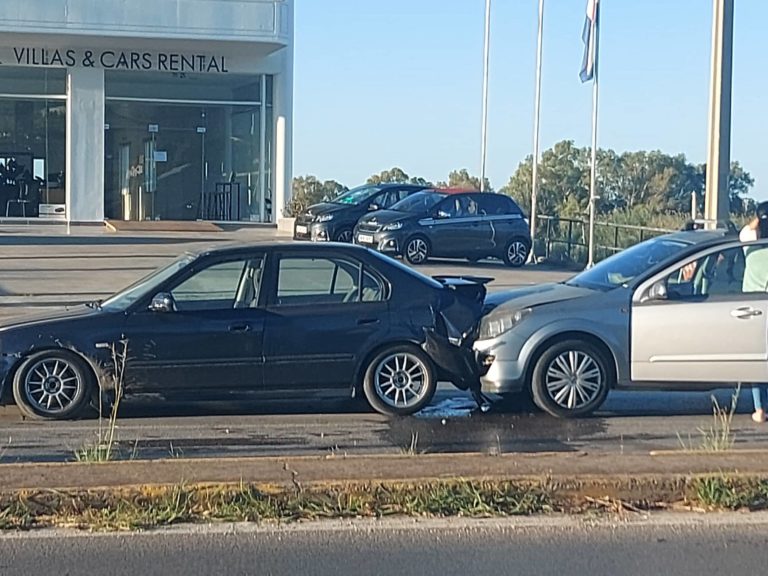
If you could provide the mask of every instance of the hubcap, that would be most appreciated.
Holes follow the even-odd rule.
[[[76,399],[81,384],[80,375],[68,361],[61,359],[44,359],[33,365],[28,372],[24,383],[26,395],[33,407],[42,412],[53,414],[61,412],[68,408]]]
[[[599,394],[603,386],[603,374],[597,362],[590,356],[583,352],[571,350],[561,354],[550,363],[546,373],[546,386],[549,396],[561,407],[570,410],[578,409],[592,402]]]
[[[344,230],[338,235],[337,240],[339,242],[348,243],[352,242],[352,231],[350,230]]]
[[[527,246],[523,242],[517,241],[512,243],[511,243],[508,249],[508,257],[511,263],[515,265],[520,265],[524,263],[527,256]]]
[[[407,255],[410,261],[418,263],[423,261],[427,258],[428,249],[425,241],[419,238],[409,241],[407,248]]]
[[[400,353],[387,356],[376,366],[374,385],[378,397],[388,405],[397,408],[408,408],[422,400],[427,390],[427,370],[421,360],[409,353]]]

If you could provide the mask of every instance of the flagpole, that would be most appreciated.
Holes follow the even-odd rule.
[[[535,252],[534,254],[537,223],[537,201],[539,185],[538,173],[540,145],[539,141],[540,131],[541,80],[543,44],[543,31],[544,9],[545,0],[539,0],[538,25],[536,66],[536,80],[535,95],[532,173],[531,207],[530,212],[530,227],[531,247],[528,259],[528,263],[535,263]]]
[[[481,159],[480,182],[480,191],[485,192],[485,183],[487,147],[488,102],[489,63],[490,45],[490,28],[491,6],[491,0],[486,0],[485,17],[484,56],[483,83],[482,129],[481,140]]]
[[[591,50],[592,54],[593,74],[592,131],[591,167],[590,180],[589,215],[588,263],[587,267],[594,266],[594,239],[596,204],[597,199],[596,190],[597,158],[598,114],[599,79],[598,63],[599,25],[599,16],[600,8],[598,7],[596,12],[596,16],[591,23],[591,33],[593,40]]]

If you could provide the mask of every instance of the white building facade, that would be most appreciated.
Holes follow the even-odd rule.
[[[292,165],[293,55],[293,0],[6,0],[0,3],[0,218],[37,218],[89,223],[105,220],[206,220],[228,222],[276,222],[290,196]]]

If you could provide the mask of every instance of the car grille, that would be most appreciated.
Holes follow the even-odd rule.
[[[375,233],[380,231],[382,226],[364,223],[358,224],[358,231],[364,233]]]
[[[313,220],[313,216],[310,214],[303,214],[296,217],[296,224],[300,224],[307,225],[311,224]]]

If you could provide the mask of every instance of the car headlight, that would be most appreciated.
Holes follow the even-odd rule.
[[[319,215],[315,218],[315,222],[321,223],[326,222],[333,220],[334,216],[334,214],[322,214],[324,215]]]
[[[478,339],[483,340],[493,339],[512,329],[533,311],[530,307],[513,312],[497,315],[492,313],[481,321]]]
[[[395,231],[400,229],[404,226],[402,222],[395,222],[386,225],[383,227],[383,231]]]

